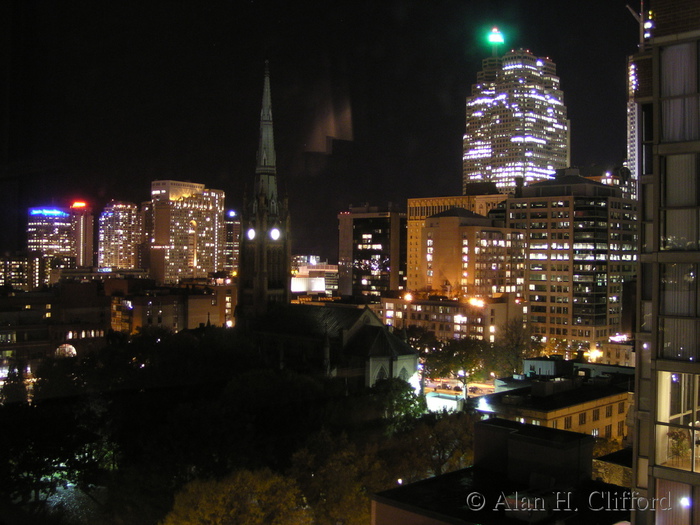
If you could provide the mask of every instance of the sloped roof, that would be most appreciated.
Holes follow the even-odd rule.
[[[394,334],[389,331],[385,326],[380,326],[364,325],[357,332],[348,343],[344,351],[346,355],[365,358],[374,357],[391,357],[393,358],[405,355],[416,355],[417,352],[409,345]]]
[[[349,330],[357,324],[366,312],[372,312],[367,309],[362,309],[346,307],[307,305],[299,304],[281,305],[273,309],[266,315],[257,319],[254,323],[254,330],[262,332],[309,337],[323,337],[327,334],[331,338],[339,337],[343,330]]]

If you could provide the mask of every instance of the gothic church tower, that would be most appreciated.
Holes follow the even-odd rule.
[[[239,317],[265,313],[269,305],[274,303],[283,304],[290,303],[291,261],[291,249],[288,207],[286,198],[280,200],[278,194],[276,160],[273,132],[269,70],[266,62],[260,124],[260,134],[253,194],[251,198],[244,197],[241,225],[238,312]]]

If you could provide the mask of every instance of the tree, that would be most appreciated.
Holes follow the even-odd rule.
[[[466,397],[468,380],[483,369],[483,361],[488,345],[485,341],[470,337],[462,339],[450,341],[446,346],[426,355],[425,365],[430,377],[451,377],[460,381]]]
[[[423,415],[426,409],[425,401],[422,396],[417,396],[412,386],[407,382],[398,378],[390,378],[377,381],[372,390],[372,395],[377,405],[383,413],[383,416],[387,423],[389,432],[392,433],[397,430]]]
[[[486,367],[500,376],[509,376],[521,370],[523,358],[535,357],[540,354],[541,345],[533,339],[530,328],[525,326],[520,318],[513,318],[500,328],[496,342],[489,350],[486,357]]]
[[[13,361],[9,368],[7,376],[0,392],[0,402],[5,405],[20,405],[28,403],[28,393],[23,372],[25,367],[23,363],[18,363]]]
[[[298,482],[314,513],[314,523],[318,525],[366,525],[370,519],[370,506],[369,493],[387,488],[386,483],[381,482],[386,471],[382,464],[378,461],[376,451],[372,450],[368,453],[361,453],[354,444],[349,441],[345,435],[333,436],[324,430],[310,440],[307,446],[294,454],[290,473]]]
[[[395,435],[385,443],[384,449],[380,452],[388,470],[388,476],[396,485],[396,480],[400,478],[405,483],[411,483],[430,476],[465,468],[473,462],[473,434],[474,416],[466,412],[440,413],[430,413],[421,418],[414,428]]]
[[[443,346],[443,343],[435,337],[435,331],[429,331],[421,326],[412,325],[406,329],[407,334],[408,344],[422,354],[439,349]]]
[[[304,504],[297,484],[291,479],[274,473],[268,469],[254,471],[240,470],[221,480],[195,480],[187,484],[176,494],[173,508],[161,524],[165,525],[304,525],[312,523],[312,514]]]
[[[596,458],[615,452],[621,449],[622,447],[621,443],[617,440],[613,438],[607,438],[597,437],[595,440],[593,452],[593,457]]]

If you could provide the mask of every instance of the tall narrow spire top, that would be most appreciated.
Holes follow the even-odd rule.
[[[271,105],[270,78],[269,71],[269,64],[266,60],[265,65],[264,85],[260,121],[260,133],[257,163],[256,174],[276,174],[276,157],[274,145],[273,124]]]

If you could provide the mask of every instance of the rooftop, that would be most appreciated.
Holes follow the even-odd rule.
[[[536,396],[531,395],[532,390],[531,386],[490,394],[477,398],[475,407],[479,412],[494,413],[499,409],[504,410],[511,407],[544,412],[550,412],[625,393],[627,389],[614,384],[592,384],[584,383],[580,387],[562,391],[557,391],[556,395]]]

